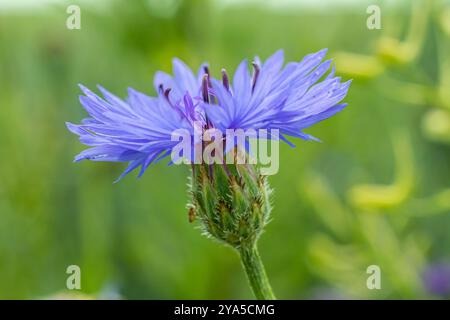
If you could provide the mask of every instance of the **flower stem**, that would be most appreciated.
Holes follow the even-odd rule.
[[[255,296],[259,300],[274,300],[276,299],[273,293],[270,285],[262,262],[257,249],[256,244],[248,246],[241,246],[239,249],[239,254],[251,288]]]

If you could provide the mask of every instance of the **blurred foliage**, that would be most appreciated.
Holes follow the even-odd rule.
[[[86,116],[77,99],[79,82],[92,88],[98,83],[123,97],[128,86],[153,94],[152,75],[158,69],[170,71],[171,57],[178,56],[195,68],[205,59],[211,64],[213,73],[218,74],[222,65],[231,71],[242,58],[258,55],[264,58],[279,48],[284,48],[288,60],[299,60],[306,54],[328,46],[340,74],[354,80],[348,97],[349,107],[339,115],[308,130],[325,143],[296,142],[297,149],[282,146],[280,172],[269,179],[275,190],[273,220],[260,240],[260,251],[278,298],[294,299],[337,296],[345,298],[427,298],[421,275],[428,263],[449,259],[450,229],[450,4],[445,1],[407,1],[396,7],[377,0],[382,10],[382,30],[367,30],[366,1],[356,2],[352,8],[314,10],[300,6],[274,9],[256,1],[226,6],[224,1],[193,0],[149,1],[101,1],[95,6],[87,1],[81,2],[82,30],[69,30],[65,27],[67,3],[54,4],[39,10],[5,11],[0,5],[0,157],[0,298],[72,297],[65,289],[67,265],[78,264],[82,271],[82,289],[76,297],[169,298],[247,298],[252,297],[235,253],[203,237],[188,221],[186,203],[187,168],[155,165],[139,181],[130,176],[117,184],[112,184],[125,165],[85,162],[73,165],[72,158],[84,148],[65,128],[64,121],[77,121]],[[382,290],[367,290],[366,285],[366,267],[372,264],[380,265],[382,272]]]

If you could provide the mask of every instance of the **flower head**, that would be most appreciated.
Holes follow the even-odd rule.
[[[341,79],[334,76],[334,69],[327,75],[331,65],[331,60],[322,62],[327,50],[323,50],[306,56],[301,62],[290,62],[283,67],[283,51],[278,51],[263,63],[256,57],[253,62],[253,74],[250,75],[246,59],[240,63],[231,81],[226,71],[222,68],[222,80],[211,77],[207,64],[201,66],[197,76],[184,63],[177,59],[173,61],[173,76],[158,71],[153,82],[158,96],[151,97],[130,88],[126,100],[122,100],[101,87],[102,98],[83,86],[80,86],[84,94],[80,98],[81,103],[90,116],[79,125],[67,123],[68,129],[79,136],[82,143],[91,147],[76,156],[75,161],[87,160],[100,161],[129,162],[128,166],[120,178],[140,166],[140,177],[149,165],[169,155],[178,142],[171,139],[174,131],[184,128],[191,136],[192,144],[200,143],[195,132],[211,128],[217,128],[223,132],[227,129],[278,129],[281,134],[281,139],[292,145],[285,137],[286,135],[310,140],[315,138],[303,132],[306,128],[335,114],[347,105],[339,102],[346,96],[350,82],[341,83]]]

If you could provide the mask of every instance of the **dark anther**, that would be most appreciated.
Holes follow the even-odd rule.
[[[203,68],[205,75],[206,73],[209,77],[210,74],[209,67],[205,65]]]
[[[202,83],[202,97],[204,101],[205,102],[209,103],[210,102],[209,95],[209,76],[206,72],[203,76]]]
[[[229,83],[229,79],[227,73],[225,69],[223,69],[221,70],[222,76],[222,81],[225,88],[229,91],[230,89]]]
[[[252,91],[254,90],[256,83],[258,77],[260,72],[260,67],[256,62],[252,62],[252,63],[254,70],[252,82]]]
[[[169,89],[164,90],[164,95],[167,100],[170,101],[169,98],[169,94],[171,90],[171,88],[167,88]]]
[[[208,86],[211,87],[212,87],[210,77],[210,71],[208,66],[206,64],[203,68],[205,74],[208,75]]]

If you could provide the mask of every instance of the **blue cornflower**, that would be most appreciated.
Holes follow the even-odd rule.
[[[119,179],[140,166],[140,177],[149,165],[170,155],[177,142],[171,139],[173,131],[185,128],[191,135],[193,144],[197,143],[195,131],[211,128],[217,128],[223,132],[227,129],[278,129],[283,140],[292,145],[283,135],[298,137],[308,140],[317,139],[303,132],[304,129],[337,113],[347,105],[339,102],[346,96],[351,81],[341,83],[341,79],[334,76],[334,69],[325,77],[331,66],[331,60],[322,62],[327,50],[323,50],[313,54],[307,55],[300,63],[290,62],[283,68],[283,51],[278,51],[263,63],[257,57],[253,62],[253,76],[249,73],[247,61],[243,60],[238,67],[231,82],[224,68],[221,81],[211,77],[206,63],[201,66],[197,76],[184,63],[177,59],[173,61],[173,77],[163,72],[157,72],[154,81],[157,97],[151,97],[130,88],[125,102],[101,87],[102,98],[83,86],[80,86],[84,94],[80,98],[81,103],[90,116],[79,125],[67,123],[68,129],[79,136],[82,143],[91,147],[75,157],[75,161],[88,160],[98,161],[129,162],[128,166]]]
[[[278,51],[263,63],[257,57],[253,62],[253,76],[249,73],[247,61],[242,61],[231,80],[223,68],[221,81],[211,77],[207,65],[202,65],[197,76],[180,60],[175,59],[173,63],[173,77],[163,72],[156,73],[154,83],[157,94],[155,98],[129,88],[127,100],[122,100],[99,86],[103,99],[81,85],[84,94],[79,100],[90,116],[79,125],[67,123],[68,129],[79,136],[81,142],[91,147],[76,156],[75,161],[84,160],[126,162],[130,164],[118,179],[140,166],[140,177],[150,165],[168,156],[189,158],[189,151],[178,153],[178,139],[173,139],[181,130],[192,150],[208,151],[217,141],[236,139],[227,135],[230,130],[252,132],[244,141],[247,152],[251,153],[249,138],[269,138],[275,141],[278,137],[292,145],[284,136],[300,137],[307,140],[316,139],[302,131],[308,127],[331,116],[347,105],[340,103],[347,93],[350,82],[341,83],[340,78],[334,76],[334,69],[326,76],[332,61],[322,61],[327,51],[323,50],[307,56],[299,63],[288,63],[283,69],[283,51]],[[192,162],[192,174],[189,185],[191,199],[188,205],[190,223],[198,217],[205,235],[231,246],[239,253],[251,287],[257,299],[275,299],[257,249],[256,243],[270,219],[271,205],[270,201],[271,189],[261,167],[250,165],[240,166],[237,155],[231,164],[213,165],[207,161],[202,163]],[[242,147],[232,141],[223,149],[223,145],[209,154],[214,156]],[[204,132],[209,134],[210,129],[220,132],[213,141],[203,136]]]

